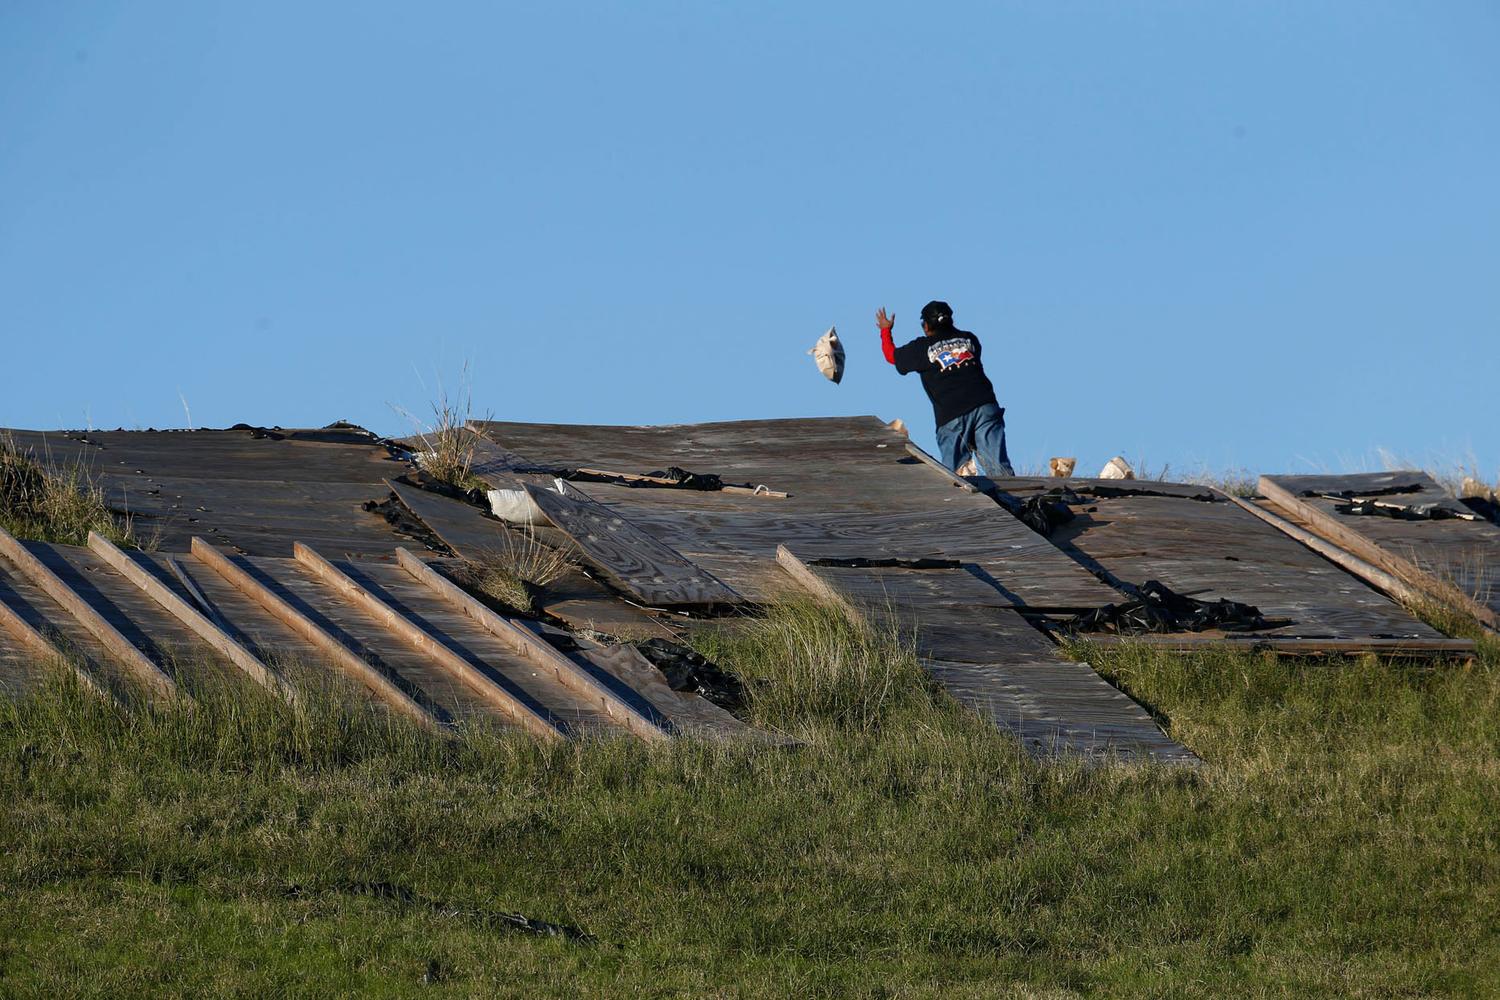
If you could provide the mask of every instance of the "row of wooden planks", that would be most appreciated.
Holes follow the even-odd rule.
[[[459,589],[434,564],[398,548],[394,563],[330,560],[297,543],[293,559],[235,556],[195,538],[186,557],[125,552],[95,534],[87,548],[21,542],[0,534],[0,625],[9,636],[0,665],[12,686],[37,680],[37,665],[52,658],[72,666],[91,687],[119,698],[177,699],[191,696],[179,682],[194,670],[234,671],[291,702],[299,697],[284,665],[299,663],[330,667],[386,707],[440,733],[464,723],[517,727],[543,739],[618,731],[654,742],[681,731],[713,736],[744,730],[732,717],[695,697],[673,692],[632,647],[589,644],[573,653],[561,652],[525,624],[497,614]]]

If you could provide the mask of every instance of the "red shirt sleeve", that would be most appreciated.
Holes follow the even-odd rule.
[[[883,354],[887,362],[893,365],[895,364],[895,346],[891,329],[887,328],[882,328],[881,333]]]

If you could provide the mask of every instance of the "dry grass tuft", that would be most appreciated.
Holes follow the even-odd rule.
[[[467,560],[464,585],[528,616],[537,614],[537,597],[549,585],[557,581],[571,566],[571,552],[541,543],[530,532],[510,528],[502,537],[506,540],[502,546],[482,552],[476,559]]]
[[[439,384],[437,398],[431,405],[433,413],[432,422],[428,424],[403,408],[395,407],[397,411],[411,421],[422,444],[417,460],[424,473],[464,491],[485,488],[485,483],[472,473],[478,438],[466,425],[474,418],[472,389],[467,366],[465,366],[456,395],[450,396],[447,390]]]
[[[116,515],[105,502],[104,492],[81,463],[61,472],[49,471],[28,451],[22,452],[10,437],[0,437],[0,525],[18,538],[64,544],[85,545],[90,531],[96,531],[117,544],[128,547],[141,547],[133,533],[129,517]]]

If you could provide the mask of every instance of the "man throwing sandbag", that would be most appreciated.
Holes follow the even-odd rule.
[[[974,334],[954,328],[951,309],[946,302],[931,301],[920,311],[923,336],[899,347],[895,345],[892,333],[895,317],[881,308],[876,313],[884,355],[901,375],[917,372],[934,407],[937,439],[944,464],[956,471],[971,457],[976,457],[987,476],[1010,476],[1014,474],[1006,449],[1004,410],[998,406],[994,390],[982,367],[980,341]]]

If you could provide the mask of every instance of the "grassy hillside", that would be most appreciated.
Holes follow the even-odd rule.
[[[616,741],[551,747],[475,731],[450,746],[325,695],[299,716],[253,692],[200,687],[195,710],[128,714],[93,701],[62,679],[37,699],[0,705],[0,995],[652,996],[1477,995],[1500,983],[1500,657],[1493,645],[1471,666],[1081,651],[1159,715],[1209,763],[1199,772],[1037,763],[929,688],[909,651],[812,607],[784,607],[751,633],[705,638],[707,651],[754,678],[756,719],[804,740],[797,750],[758,751],[684,743],[660,750]]]

